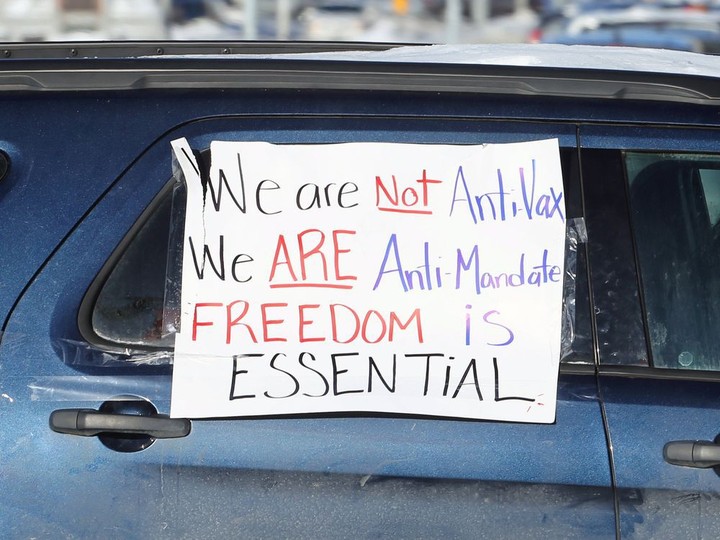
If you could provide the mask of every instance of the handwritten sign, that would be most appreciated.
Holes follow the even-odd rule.
[[[186,140],[171,143],[188,189],[183,261],[181,330],[176,337],[171,416],[192,418],[338,412],[377,412],[547,423],[554,422],[560,343],[565,224],[565,207],[557,140],[513,144],[465,146],[376,143],[312,145],[276,145],[260,142],[212,142],[210,174],[202,173]]]

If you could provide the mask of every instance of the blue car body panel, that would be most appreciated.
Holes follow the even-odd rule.
[[[643,330],[641,298],[637,286],[638,278],[630,239],[632,223],[623,201],[620,213],[609,202],[587,216],[588,234],[603,242],[594,227],[608,227],[601,221],[600,214],[613,214],[612,236],[625,239],[625,243],[614,242],[611,247],[618,261],[614,265],[614,277],[598,276],[598,283],[603,280],[607,293],[594,295],[598,328],[613,326],[619,329],[612,338],[600,338],[600,392],[613,451],[614,474],[618,495],[621,536],[628,538],[671,538],[686,537],[709,538],[715,536],[719,525],[720,478],[713,468],[695,468],[672,465],[663,458],[663,446],[672,441],[714,440],[718,433],[717,412],[719,405],[718,380],[701,372],[677,374],[670,370],[648,370],[651,352]],[[610,170],[611,154],[624,150],[706,155],[717,153],[718,129],[678,129],[656,126],[633,132],[613,124],[581,127],[583,146],[597,148],[605,165]],[[605,173],[606,191],[625,191],[623,176],[610,178]],[[590,248],[590,263],[599,268],[608,251]],[[684,315],[691,319],[695,313],[689,312]],[[634,363],[638,368],[622,367]],[[588,197],[595,195],[591,187]],[[619,274],[627,279],[616,279]]]
[[[132,494],[132,501],[113,506],[114,516],[133,526],[128,531],[148,530],[173,535],[181,531],[203,533],[207,522],[216,523],[238,500],[226,493],[242,486],[243,507],[268,516],[289,510],[288,493],[306,484],[323,486],[314,497],[323,499],[313,513],[336,505],[334,521],[361,536],[375,536],[378,530],[430,532],[435,525],[452,536],[473,537],[477,530],[495,531],[508,520],[520,531],[548,520],[561,536],[608,535],[614,530],[607,452],[593,377],[569,377],[562,380],[557,425],[549,426],[399,418],[339,418],[195,421],[191,438],[154,446],[134,456],[136,465],[129,469],[126,455],[121,463],[103,456],[91,473],[78,465],[92,449],[105,453],[97,440],[72,441],[48,430],[37,434],[33,445],[53,452],[54,439],[64,443],[52,465],[59,490],[69,474],[81,475],[82,490],[71,498],[90,516],[107,511],[105,493]],[[134,374],[143,367],[106,369],[88,352],[74,320],[84,291],[142,211],[170,179],[169,140],[184,135],[195,148],[206,148],[212,140],[266,140],[274,142],[335,142],[354,139],[448,143],[494,142],[562,135],[563,144],[574,145],[574,127],[536,123],[513,123],[423,119],[389,120],[376,113],[360,123],[340,118],[298,118],[298,112],[291,118],[227,118],[190,123],[161,136],[121,177],[66,240],[16,306],[5,332],[3,364],[13,374],[5,380],[5,392],[14,399],[2,423],[25,431],[29,419],[49,416],[53,408],[92,407],[116,395],[135,394],[151,400],[162,412],[169,409],[170,376],[160,373]],[[84,529],[90,526],[64,507],[51,504],[57,492],[36,493],[12,512],[42,524],[46,531]],[[15,443],[3,453],[10,459],[9,500],[17,501],[34,488],[26,476],[28,452]],[[315,536],[305,521],[313,517],[308,513],[298,524],[253,519],[256,535]],[[400,513],[393,513],[392,522],[356,523],[365,511],[375,516],[387,498],[404,500]],[[155,493],[166,474],[192,486],[168,496]],[[428,490],[442,502],[429,513],[417,516],[416,506]],[[280,483],[277,497],[265,497],[261,509],[254,500],[267,481]],[[579,505],[587,519],[567,518],[558,508]],[[209,518],[189,525],[182,518],[195,509]],[[445,496],[457,500],[460,505],[449,516],[442,507]],[[378,493],[360,498],[348,493],[366,486]],[[137,500],[143,501],[144,518],[133,524]],[[292,515],[304,516],[307,500],[299,499]],[[489,507],[474,505],[480,495],[490,500]],[[524,441],[509,452],[506,441]],[[528,513],[528,504],[539,498],[538,507]],[[40,362],[24,363],[23,358],[43,358]],[[506,493],[507,499],[496,500],[495,492]],[[91,476],[103,479],[90,488]],[[324,529],[327,537],[343,531]],[[118,465],[128,472],[117,475]],[[555,493],[552,504],[546,493]],[[100,535],[106,530],[89,529]]]
[[[205,533],[233,530],[220,519],[236,505],[255,516],[242,521],[255,535],[342,536],[352,529],[354,536],[393,535],[399,531],[473,537],[479,532],[522,531],[542,526],[562,536],[608,536],[615,530],[607,451],[593,376],[566,376],[561,381],[557,424],[551,426],[404,418],[332,418],[195,421],[191,436],[117,459],[95,439],[73,438],[31,427],[59,407],[95,407],[113,396],[132,394],[151,400],[161,412],[169,409],[170,378],[166,371],[138,366],[108,368],[77,331],[77,309],[90,283],[147,205],[171,178],[169,141],[183,135],[196,148],[206,148],[212,140],[266,140],[274,142],[333,142],[353,140],[461,143],[494,142],[559,137],[562,145],[575,146],[575,126],[540,122],[515,123],[482,121],[459,118],[437,120],[426,114],[404,119],[388,119],[368,102],[358,101],[362,123],[344,117],[324,118],[298,104],[292,116],[275,117],[275,103],[269,99],[270,111],[186,123],[158,137],[120,176],[96,188],[108,190],[56,251],[18,302],[6,326],[1,352],[5,371],[2,391],[13,400],[2,409],[2,423],[11,433],[33,433],[21,443],[14,437],[2,439],[6,461],[3,483],[15,533],[37,526],[42,533],[81,531],[90,536],[108,534],[107,526],[118,527],[119,537],[145,531],[168,535]],[[303,516],[309,503],[331,508],[333,528],[308,530],[309,514],[298,521],[268,520],[274,515]],[[46,484],[39,485],[26,475],[36,459],[47,463]],[[399,509],[383,517],[380,509],[399,499]],[[113,518],[95,525],[95,516],[109,513],[111,500]],[[312,494],[308,499],[291,495],[303,487]],[[268,485],[278,485],[276,497],[264,493]],[[248,99],[238,99],[234,107],[248,109]],[[62,504],[53,503],[59,491],[66,493]],[[428,504],[428,511],[418,516],[417,507]],[[71,173],[78,187],[87,183]],[[187,519],[193,511],[206,519]],[[225,99],[223,107],[231,111],[233,102]],[[96,149],[97,159],[109,149]],[[64,487],[70,477],[75,487]]]

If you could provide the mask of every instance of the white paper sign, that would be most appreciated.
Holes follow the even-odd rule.
[[[560,347],[565,227],[565,206],[557,140],[498,145],[459,146],[379,143],[311,145],[276,145],[260,142],[212,142],[210,176],[201,173],[184,138],[171,144],[188,188],[183,264],[181,330],[176,337],[171,414],[175,417],[222,417],[337,412],[379,412],[549,423],[554,421]]]

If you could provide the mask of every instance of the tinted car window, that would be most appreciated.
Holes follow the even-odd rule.
[[[174,231],[182,232],[181,212],[173,212],[173,208],[182,207],[185,193],[180,189],[173,191],[168,186],[153,202],[107,264],[99,278],[90,290],[85,302],[92,302],[90,326],[96,344],[112,349],[115,345],[135,350],[170,349],[174,342],[174,324],[176,319],[173,307],[178,304],[178,289],[166,281],[176,279],[175,273],[168,275],[168,267],[175,268],[178,280],[180,268],[172,258],[178,255],[171,244],[177,239]],[[80,320],[80,327],[87,326]]]
[[[720,284],[718,245],[720,237],[720,157],[708,155],[627,152],[625,158],[629,189],[632,221],[635,236],[652,360],[655,367],[708,370],[720,370],[720,348],[717,337],[717,330],[720,319],[720,302],[717,297]]]

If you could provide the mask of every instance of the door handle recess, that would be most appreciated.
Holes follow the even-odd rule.
[[[672,441],[665,444],[663,451],[663,456],[666,462],[674,465],[698,468],[708,468],[720,466],[720,444],[712,441]]]
[[[142,435],[158,439],[186,437],[191,431],[191,422],[187,419],[172,419],[165,415],[157,414],[142,416],[131,414],[111,413],[90,409],[61,409],[52,412],[49,420],[50,428],[55,432],[89,437],[104,434],[133,435]]]

